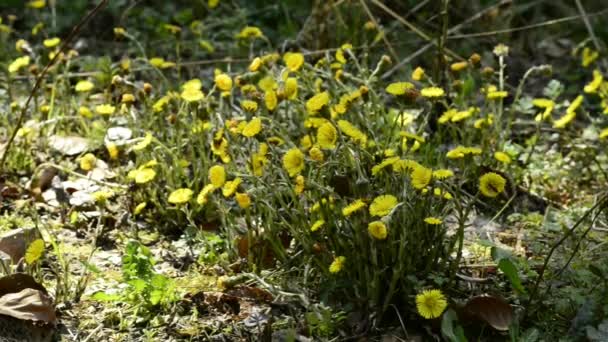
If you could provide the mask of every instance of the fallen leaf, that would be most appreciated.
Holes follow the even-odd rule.
[[[82,153],[88,150],[90,144],[88,139],[82,137],[74,136],[60,136],[54,135],[49,138],[49,145],[51,148],[64,155],[71,156],[77,155]]]
[[[41,291],[47,295],[47,290],[31,276],[27,274],[23,273],[13,273],[13,274],[6,276],[0,278],[0,297],[1,297],[9,293],[14,293],[19,292],[27,288],[29,288]]]
[[[465,305],[464,310],[468,313],[485,322],[496,330],[503,331],[507,331],[513,319],[513,309],[505,300],[496,296],[485,295],[472,298]]]
[[[54,324],[56,323],[56,316],[54,307],[51,299],[41,291],[29,288],[28,288],[16,293],[10,293],[0,297],[0,314],[9,316],[23,320],[28,320]]]

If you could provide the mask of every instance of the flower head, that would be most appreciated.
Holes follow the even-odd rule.
[[[78,92],[87,92],[93,89],[94,88],[94,84],[90,81],[86,80],[80,80],[75,86],[75,91]]]
[[[320,126],[317,131],[317,142],[321,148],[332,149],[336,147],[336,142],[338,137],[338,133],[335,127],[329,122],[326,122]]]
[[[219,73],[221,74],[216,75],[214,80],[216,85],[220,90],[225,91],[230,91],[232,88],[233,82],[229,75],[228,75],[224,73]]]
[[[494,158],[498,161],[504,164],[510,164],[512,160],[511,159],[511,158],[507,153],[499,151],[498,151],[494,153]]]
[[[260,118],[259,117],[255,117],[249,121],[243,128],[241,134],[246,137],[253,137],[259,133],[261,131],[262,127],[262,122]]]
[[[493,172],[489,172],[481,176],[479,180],[479,187],[481,192],[484,196],[492,198],[496,197],[505,190],[506,180],[499,174]]]
[[[423,97],[433,99],[441,98],[441,97],[445,96],[445,92],[442,88],[436,87],[426,87],[428,88],[423,88],[420,93]]]
[[[95,107],[95,111],[99,114],[104,115],[110,115],[114,113],[116,109],[116,107],[109,104],[103,104]]]
[[[211,184],[216,188],[221,188],[224,184],[226,180],[226,174],[225,169],[223,166],[219,165],[215,165],[208,169],[209,170],[208,174],[208,178]]]
[[[381,221],[374,221],[368,224],[368,231],[372,237],[373,237],[379,240],[383,240],[386,239],[388,233],[386,225]]]
[[[172,192],[169,196],[168,201],[169,203],[178,205],[179,204],[183,204],[189,202],[193,195],[193,191],[187,188],[181,188]]]
[[[303,153],[297,148],[293,148],[288,150],[283,157],[283,166],[288,173],[291,178],[297,175],[304,169],[305,165],[305,157]]]
[[[369,208],[369,213],[373,216],[377,216],[382,217],[388,215],[396,205],[397,205],[398,201],[396,197],[392,195],[382,195],[375,198],[372,202]]]
[[[427,186],[430,182],[432,178],[432,170],[423,166],[418,164],[414,168],[411,174],[411,182],[412,186],[416,189],[422,189]]]
[[[435,290],[426,290],[416,296],[416,302],[418,313],[423,317],[427,319],[431,319],[439,317],[443,312],[447,306],[447,302],[443,293],[439,290],[433,289]]]
[[[258,107],[258,106],[257,102],[250,100],[244,100],[242,101],[241,102],[241,106],[245,111],[249,112],[253,112],[257,111]]]
[[[236,193],[235,198],[240,208],[245,209],[249,208],[251,204],[251,200],[250,196],[246,193]]]
[[[407,82],[395,82],[397,83],[392,83],[387,86],[386,90],[388,93],[396,96],[403,95],[409,90],[413,89],[414,87],[415,86],[411,83]]]
[[[439,218],[433,217],[428,217],[424,219],[424,222],[431,225],[438,225],[442,224],[443,221]]]
[[[335,257],[333,261],[329,267],[329,272],[334,274],[340,272],[343,268],[344,264],[346,260],[346,257],[342,256],[337,256],[339,257]]]
[[[294,72],[298,71],[303,64],[304,62],[304,55],[301,53],[296,53],[288,52],[283,56],[283,60],[289,71]]]
[[[321,219],[314,222],[310,229],[311,232],[315,232],[321,228],[325,223],[325,221]]]
[[[97,159],[94,154],[88,153],[87,152],[80,160],[80,168],[85,171],[89,171],[93,169],[96,165]]]
[[[315,95],[309,99],[306,103],[306,108],[309,114],[315,114],[320,111],[323,107],[329,103],[329,99],[330,99],[329,93],[326,91]]]
[[[342,215],[346,217],[347,217],[354,213],[355,212],[360,210],[366,207],[366,203],[361,199],[358,199],[353,202],[348,204],[347,206],[342,209]]]

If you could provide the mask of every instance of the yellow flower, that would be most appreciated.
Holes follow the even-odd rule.
[[[227,198],[232,196],[235,193],[242,181],[242,179],[238,177],[231,181],[227,181],[224,185],[222,192],[223,196]]]
[[[88,153],[87,152],[80,160],[80,168],[85,171],[88,171],[93,170],[97,162],[97,159],[94,154]]]
[[[451,150],[446,154],[447,158],[454,159],[463,158],[467,155],[471,154],[472,155],[477,155],[481,154],[482,150],[479,148],[475,147],[471,147],[457,146],[457,147]]]
[[[261,58],[259,57],[255,57],[249,66],[249,68],[248,66],[249,71],[254,72],[258,71],[259,69],[263,64],[263,62]]]
[[[297,148],[293,148],[288,150],[283,157],[283,166],[288,173],[291,178],[297,175],[304,169],[305,165],[305,157],[303,153]]]
[[[169,195],[168,202],[172,204],[176,204],[177,205],[186,203],[190,201],[193,195],[193,191],[187,188],[181,188],[174,191]]]
[[[440,169],[432,172],[432,177],[436,179],[443,180],[454,176],[454,174],[452,170],[446,169]]]
[[[146,208],[147,204],[147,202],[141,202],[134,208],[133,213],[134,215],[138,215]]]
[[[600,139],[608,138],[608,128],[603,129],[600,133],[599,136]]]
[[[217,87],[218,88],[223,91],[230,91],[232,88],[233,82],[230,76],[224,73],[219,73],[221,74],[216,75],[214,80]]]
[[[334,274],[340,272],[343,268],[346,261],[346,257],[342,256],[337,256],[339,257],[335,257],[333,261],[329,267],[329,272]]]
[[[114,194],[114,193],[110,191],[106,190],[101,190],[93,193],[92,196],[95,202],[100,205],[105,205],[106,201],[115,195]]]
[[[300,144],[302,148],[306,150],[312,147],[312,140],[311,136],[307,134],[300,139]]]
[[[417,309],[419,314],[426,319],[431,319],[440,317],[443,312],[447,306],[447,302],[443,293],[439,290],[433,289],[435,290],[426,290],[416,296],[416,301]]]
[[[106,146],[110,159],[114,160],[118,158],[119,156],[119,150],[116,144],[112,142],[109,142]]]
[[[336,147],[335,145],[338,137],[338,133],[336,129],[330,122],[326,122],[318,128],[317,133],[317,142],[321,148],[328,149],[332,149]]]
[[[361,144],[365,144],[367,141],[367,136],[361,131],[356,127],[348,121],[344,120],[338,120],[337,124],[341,132],[348,136],[349,137],[354,141]]]
[[[46,3],[46,1],[44,0],[32,0],[27,3],[27,7],[29,7],[35,9],[40,9],[45,7]]]
[[[56,37],[52,38],[43,40],[43,45],[48,48],[52,48],[57,46],[61,41],[60,38]]]
[[[250,196],[246,193],[236,193],[235,198],[240,208],[245,209],[249,208],[251,204],[251,200]]]
[[[224,184],[226,180],[226,174],[225,169],[223,166],[219,165],[214,165],[209,169],[208,174],[208,178],[211,184],[216,188],[221,188]]]
[[[293,77],[290,77],[285,80],[284,89],[284,95],[289,99],[293,99],[297,97],[298,91],[298,84],[297,79]]]
[[[489,100],[502,99],[507,97],[508,96],[508,92],[506,91],[491,91],[487,93],[486,98]]]
[[[498,151],[494,153],[494,158],[498,161],[504,164],[510,164],[512,160],[511,159],[511,158],[507,153],[499,151]]]
[[[583,95],[580,95],[576,97],[568,107],[567,109],[567,113],[575,112],[578,109],[582,103],[584,99]]]
[[[258,107],[258,106],[257,102],[250,100],[244,100],[242,101],[241,102],[241,106],[244,110],[249,112],[253,112],[257,111]]]
[[[30,57],[28,56],[17,57],[9,66],[8,69],[10,73],[15,73],[19,71],[21,69],[29,65],[30,63]]]
[[[278,84],[277,83],[272,76],[267,76],[258,81],[258,87],[263,91],[269,91],[278,88]]]
[[[214,9],[215,8],[219,5],[220,1],[221,0],[208,0],[208,6],[210,9]]]
[[[124,103],[129,104],[135,102],[135,97],[133,94],[129,93],[124,93],[123,95],[122,93],[121,102]]]
[[[599,56],[599,55],[598,51],[593,50],[588,47],[583,48],[582,56],[582,60],[581,64],[583,67],[587,67],[593,63]]]
[[[114,113],[116,109],[115,107],[109,104],[103,104],[95,107],[95,111],[99,114],[104,115],[110,115]]]
[[[295,179],[294,191],[297,195],[302,194],[305,188],[305,179],[302,175],[298,175]]]
[[[424,222],[431,225],[438,225],[442,224],[443,221],[441,219],[434,217],[428,217],[424,219]]]
[[[246,137],[253,137],[259,133],[261,131],[262,127],[262,121],[259,117],[255,117],[249,121],[243,128],[241,134]]]
[[[309,155],[312,160],[319,162],[323,162],[324,158],[324,154],[323,154],[322,150],[315,146],[316,147],[312,147],[309,151]]]
[[[308,100],[307,99],[306,106],[307,112],[310,114],[315,114],[320,111],[323,107],[327,105],[329,102],[330,97],[328,92],[326,91],[315,95]]]
[[[155,178],[156,174],[156,173],[153,169],[149,168],[144,168],[142,169],[137,171],[135,178],[135,182],[138,184],[143,184],[147,183],[151,181]]]
[[[413,170],[411,174],[411,180],[412,186],[416,189],[421,189],[427,186],[430,182],[432,178],[432,170],[420,165],[416,165]]]
[[[397,205],[398,201],[396,197],[392,195],[382,195],[375,198],[371,204],[369,208],[369,213],[373,216],[377,216],[382,217],[388,215],[393,209]]]
[[[412,73],[411,77],[413,81],[418,81],[422,80],[425,75],[425,72],[423,68],[419,67],[417,67]]]
[[[393,157],[390,157],[385,159],[379,164],[372,167],[372,175],[374,176],[376,175],[382,170],[389,166],[393,165],[401,159],[397,156]]]
[[[462,61],[460,62],[453,63],[450,65],[450,69],[454,72],[458,72],[463,70],[467,68],[468,66],[468,62],[464,61]]]
[[[354,213],[355,212],[360,210],[366,207],[366,203],[361,199],[358,199],[353,202],[348,204],[347,206],[342,209],[342,215],[346,217],[347,217]]]
[[[193,87],[186,87],[182,92],[180,95],[181,98],[186,101],[190,103],[200,101],[204,99],[204,93],[199,89],[197,89]]]
[[[135,151],[140,151],[144,149],[148,146],[149,146],[152,141],[153,137],[151,133],[149,132],[147,132],[144,138],[139,142],[135,145],[134,145],[132,149]]]
[[[296,53],[288,52],[283,56],[283,60],[289,71],[294,72],[298,71],[303,64],[304,62],[304,55],[301,53]]]
[[[388,93],[396,96],[403,95],[409,90],[413,89],[414,85],[408,82],[395,82],[397,83],[392,83],[387,86],[386,90]]]
[[[208,195],[213,192],[216,188],[213,184],[206,184],[198,195],[196,200],[197,204],[202,205],[206,204],[208,200]]]
[[[593,78],[591,82],[584,87],[584,92],[587,93],[596,93],[603,81],[603,76],[599,70],[594,70],[593,73]]]
[[[264,96],[265,103],[267,110],[272,111],[277,108],[278,100],[275,90],[270,90],[265,92],[265,98]]]
[[[383,240],[386,239],[388,233],[386,225],[381,221],[374,221],[368,224],[368,231],[370,235],[379,240]]]
[[[311,232],[314,232],[321,228],[325,223],[325,221],[321,219],[313,223],[313,224],[310,229]]]
[[[82,80],[77,83],[75,87],[75,91],[80,92],[87,92],[93,89],[94,88],[94,84],[91,82],[87,80]]]
[[[262,32],[258,27],[252,26],[246,26],[238,33],[236,37],[240,39],[253,39],[260,38],[264,36]]]
[[[90,109],[84,106],[80,106],[80,108],[78,108],[78,114],[86,118],[92,118],[93,116],[93,114]]]
[[[445,96],[445,92],[442,88],[436,87],[429,87],[421,89],[420,93],[423,97],[433,99],[441,98],[441,97]]]
[[[532,100],[532,104],[537,107],[545,109],[546,108],[551,107],[555,107],[555,102],[552,100],[544,98],[536,98]]]
[[[481,192],[484,196],[492,198],[496,197],[505,190],[506,180],[499,174],[493,172],[489,172],[481,176],[479,180],[479,187]]]
[[[572,121],[576,118],[576,113],[577,112],[573,111],[572,112],[568,112],[560,118],[554,121],[553,126],[555,128],[556,128],[560,129],[565,127]]]

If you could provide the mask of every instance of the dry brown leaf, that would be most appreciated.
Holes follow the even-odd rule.
[[[513,309],[509,304],[500,297],[484,295],[485,296],[478,296],[470,299],[465,305],[464,310],[468,313],[485,322],[496,330],[503,331],[507,331],[513,319]]]
[[[27,274],[23,273],[16,273],[6,276],[0,278],[0,297],[1,297],[9,293],[16,293],[28,288],[37,290],[41,291],[45,294],[48,293],[46,289],[31,276]]]
[[[41,291],[29,288],[28,288],[16,293],[10,293],[0,297],[0,314],[9,316],[23,320],[28,320],[54,324],[56,323],[56,319],[55,310],[51,299]]]

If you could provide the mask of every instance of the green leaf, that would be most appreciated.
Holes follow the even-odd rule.
[[[122,296],[118,294],[109,294],[105,292],[101,291],[94,293],[91,297],[92,299],[103,302],[110,302],[117,301],[121,300]]]
[[[451,308],[443,314],[441,325],[441,332],[445,339],[449,340],[451,342],[466,342],[467,340],[465,336],[462,328],[457,322],[457,315]]]
[[[521,280],[519,276],[518,271],[514,263],[509,259],[504,258],[499,261],[498,266],[501,271],[505,274],[510,281],[514,289],[521,293],[526,293],[525,289],[522,285]]]
[[[161,290],[154,290],[150,292],[150,302],[152,305],[156,305],[160,303],[163,297],[163,291]]]
[[[25,259],[26,263],[30,265],[40,259],[44,252],[44,249],[45,245],[43,240],[41,239],[37,239],[30,244],[26,251],[25,255]]]

